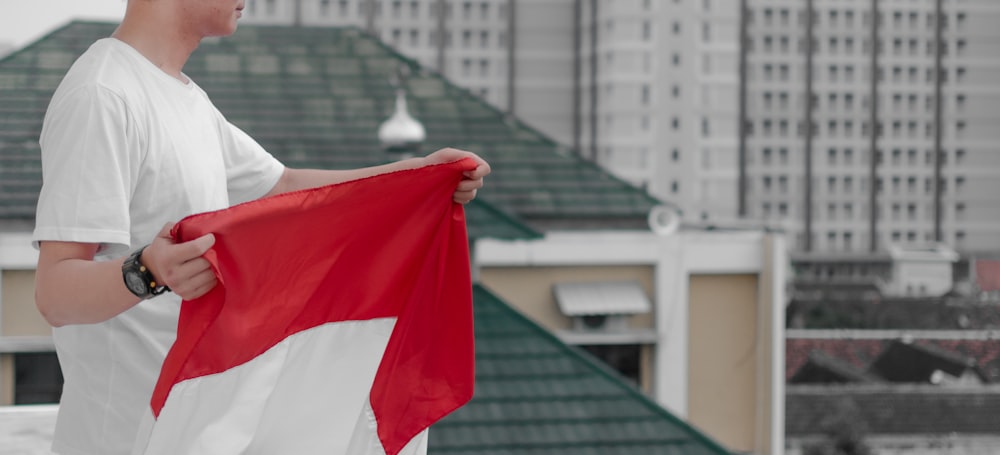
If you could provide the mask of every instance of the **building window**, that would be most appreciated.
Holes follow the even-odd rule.
[[[13,357],[14,373],[14,405],[30,404],[58,403],[62,393],[63,378],[59,364],[55,353],[14,353]]]

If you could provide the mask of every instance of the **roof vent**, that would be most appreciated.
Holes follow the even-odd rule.
[[[402,66],[395,77],[389,82],[396,88],[395,110],[391,117],[382,123],[378,130],[378,138],[384,150],[396,159],[403,159],[419,155],[421,146],[427,137],[423,125],[409,114],[407,106],[406,93],[403,87],[408,71],[407,66]]]

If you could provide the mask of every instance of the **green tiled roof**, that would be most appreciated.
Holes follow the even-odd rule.
[[[425,125],[428,135],[425,152],[449,145],[474,151],[489,160],[494,170],[481,194],[481,203],[470,207],[470,220],[479,220],[469,229],[475,235],[507,236],[532,231],[517,221],[531,225],[533,220],[562,220],[565,227],[601,220],[643,220],[657,200],[572,154],[566,148],[510,117],[354,28],[242,26],[233,37],[205,40],[187,63],[184,71],[202,86],[225,115],[259,141],[270,152],[291,167],[343,168],[374,164],[387,160],[376,139],[377,126],[392,113],[394,92],[388,81],[401,65],[409,65],[411,75],[406,83],[411,113]],[[48,100],[71,63],[94,41],[111,34],[114,24],[74,21],[0,61],[0,219],[32,219],[40,181],[37,139]],[[496,228],[492,224],[505,221],[511,226]]]
[[[510,307],[482,286],[474,288],[476,356],[476,390],[472,401],[435,425],[430,432],[429,454],[520,455],[566,455],[653,454],[675,455],[729,454],[726,450],[665,410],[627,383],[617,374],[581,350],[570,347]]]

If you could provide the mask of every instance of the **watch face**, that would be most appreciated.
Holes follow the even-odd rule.
[[[148,292],[145,281],[141,275],[133,270],[125,274],[125,281],[127,286],[131,292],[138,296],[145,296]]]

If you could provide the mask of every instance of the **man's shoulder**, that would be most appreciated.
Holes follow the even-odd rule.
[[[94,43],[75,61],[65,76],[60,86],[60,91],[71,92],[80,88],[101,89],[120,95],[130,84],[134,84],[141,76],[138,72],[133,58],[127,54],[113,38],[105,38]]]

